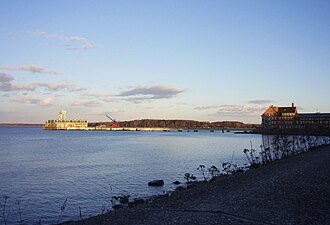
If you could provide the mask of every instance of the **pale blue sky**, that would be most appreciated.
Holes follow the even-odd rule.
[[[0,122],[34,122],[41,123],[48,119],[57,118],[59,110],[66,109],[70,118],[80,118],[92,121],[106,121],[105,113],[121,120],[149,118],[160,119],[190,119],[208,121],[239,120],[245,122],[260,123],[260,113],[271,104],[285,106],[295,102],[301,112],[330,112],[330,87],[330,1],[263,1],[191,1],[83,1],[79,0],[36,1],[0,0],[0,105]]]

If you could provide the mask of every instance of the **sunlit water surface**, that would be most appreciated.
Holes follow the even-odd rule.
[[[219,131],[211,132],[207,131],[191,132],[136,132],[86,131],[46,131],[39,127],[0,127],[0,201],[3,206],[4,200],[3,196],[8,196],[6,211],[8,218],[8,224],[19,224],[19,210],[21,214],[25,224],[36,224],[39,220],[43,224],[51,224],[80,218],[80,207],[83,218],[99,214],[105,209],[111,209],[110,199],[113,195],[126,194],[131,195],[131,199],[156,195],[171,190],[177,187],[171,183],[176,180],[184,182],[184,173],[192,173],[201,179],[201,175],[196,169],[201,163],[208,167],[214,165],[220,168],[223,162],[230,161],[242,164],[248,163],[242,150],[250,147],[250,140],[256,148],[262,143],[261,135],[225,133]],[[163,179],[165,183],[164,187],[148,187],[146,183],[156,179]],[[67,198],[65,209],[61,213],[61,206]],[[16,200],[20,201],[21,211],[17,207]],[[2,216],[0,216],[0,224],[4,222]]]

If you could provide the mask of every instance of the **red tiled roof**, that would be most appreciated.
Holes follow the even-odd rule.
[[[269,107],[262,115],[263,116],[282,116],[283,113],[292,113],[297,114],[297,108],[293,106],[294,107],[281,107],[273,106],[273,105]]]
[[[278,108],[280,107],[274,106],[273,105],[269,107],[262,115],[263,116],[276,116],[278,112]]]
[[[279,114],[286,113],[296,113],[297,112],[296,107],[279,107],[278,112]]]

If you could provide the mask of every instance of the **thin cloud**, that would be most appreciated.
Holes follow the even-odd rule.
[[[12,82],[14,79],[14,77],[9,74],[4,73],[0,73],[0,91],[6,92],[13,91],[14,89]]]
[[[87,38],[78,36],[66,36],[59,34],[50,34],[46,32],[40,31],[28,31],[28,33],[38,36],[45,37],[45,38],[61,40],[65,41],[64,45],[63,43],[62,45],[66,47],[67,50],[83,50],[90,49],[94,47],[94,43],[88,40]]]
[[[0,73],[0,83],[9,83],[14,80],[14,77],[12,75],[5,73]]]
[[[103,114],[109,114],[122,113],[126,111],[122,109],[118,109],[116,108],[110,111],[108,111],[105,113]]]
[[[254,116],[261,115],[261,114],[265,109],[266,111],[267,106],[253,105],[220,105],[216,113],[217,115],[228,116]]]
[[[25,85],[15,84],[10,83],[8,87],[7,86],[7,91],[33,91],[39,88],[44,88],[49,91],[65,91],[72,92],[86,90],[83,88],[76,88],[75,85],[71,84],[65,84],[47,83],[33,83]],[[1,87],[0,89],[1,91]]]
[[[267,108],[266,106],[258,105],[211,105],[207,106],[199,106],[194,108],[194,110],[206,110],[215,109],[217,110],[215,114],[217,115],[228,116],[254,116],[258,115],[262,112]]]
[[[111,113],[121,113],[126,111],[122,109],[114,109],[111,111],[108,112]]]
[[[176,97],[179,94],[185,91],[184,89],[176,88],[177,87],[161,86],[152,86],[150,87],[137,87],[127,91],[124,91],[117,95],[117,96],[126,98],[125,99],[125,100],[136,103],[140,103],[147,100],[162,99],[167,99]]]
[[[13,70],[28,71],[33,73],[48,74],[61,74],[60,72],[51,70],[44,66],[32,65],[13,66],[12,66],[4,65],[5,66],[0,66],[0,69],[7,70]]]
[[[84,92],[86,93],[82,93],[82,97],[83,96],[90,98],[93,97],[98,99],[99,100],[106,102],[113,102],[117,100],[114,97],[115,95],[107,93],[94,93]]]
[[[86,93],[83,95],[91,97],[99,97],[103,98],[104,97],[109,98],[107,97],[112,97],[115,95],[111,94],[97,93]]]
[[[196,110],[205,110],[212,109],[216,109],[222,106],[220,105],[212,105],[208,106],[198,106],[193,109]]]
[[[153,99],[150,97],[141,97],[139,98],[126,98],[125,100],[132,103],[139,104],[147,101],[151,101]]]
[[[176,96],[181,93],[185,91],[184,90],[179,88],[166,86],[152,86],[148,87],[128,87],[131,89],[127,91],[123,91],[118,94],[102,93],[90,93],[88,92],[82,93],[82,96],[91,97],[97,98],[98,101],[108,102],[112,102],[120,100],[123,100],[137,104],[148,101],[151,101],[157,99],[167,99],[176,97]]]
[[[86,101],[80,100],[77,100],[73,101],[71,105],[74,106],[79,106],[92,107],[99,106],[101,103],[98,101],[94,100]]]
[[[54,105],[54,100],[51,98],[47,98],[42,100],[38,103],[42,106],[50,106]]]
[[[28,97],[30,96],[24,96],[19,99],[15,101],[20,103],[27,104],[33,104],[41,106],[53,106],[54,104],[54,99],[50,98],[43,99]]]
[[[78,92],[83,91],[86,89],[84,88],[77,88],[75,85],[71,84],[67,84],[47,83],[41,83],[21,84],[12,83],[15,79],[12,75],[4,73],[0,73],[0,91],[6,92],[19,91],[33,91],[39,88],[44,88],[49,91],[59,91]]]
[[[253,104],[260,104],[258,105],[265,104],[270,104],[276,102],[273,100],[250,100],[252,101],[248,101],[248,103]]]

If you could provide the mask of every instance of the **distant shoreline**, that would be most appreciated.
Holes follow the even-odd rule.
[[[42,124],[32,124],[18,123],[0,123],[0,126],[45,126]]]
[[[260,124],[246,124],[242,122],[236,121],[221,121],[213,122],[201,121],[187,120],[183,120],[173,119],[175,120],[167,119],[138,119],[140,120],[120,121],[117,122],[120,128],[130,127],[143,128],[159,128],[182,129],[204,129],[219,130],[224,129],[224,130],[228,129],[237,130],[252,130],[256,128],[260,127]],[[108,128],[112,127],[113,122],[100,121],[102,122],[88,122],[88,127],[99,127]],[[44,124],[36,123],[0,123],[0,126],[44,126]]]
[[[166,127],[167,129],[180,130],[180,131],[187,130],[199,130],[222,131],[226,132],[228,131],[232,131],[236,133],[247,134],[251,134],[274,135],[307,135],[326,136],[330,136],[330,130],[320,130],[316,129],[312,130],[313,129],[305,130],[275,130],[277,129],[270,130],[266,130],[261,128],[255,127],[259,124],[244,124],[248,126],[235,127],[237,126],[214,127],[209,127],[201,126],[203,127],[194,126],[190,128],[184,127]],[[0,123],[0,127],[43,127],[45,124],[39,124],[35,123],[31,124],[27,123]],[[104,125],[107,127],[111,127],[111,122],[92,122],[88,124],[93,126],[90,127],[94,127],[97,125]],[[142,130],[146,128],[162,128],[164,127],[156,126],[152,127],[146,126],[140,126],[135,128],[138,130]],[[126,121],[123,123],[131,123],[135,121]],[[125,126],[120,126],[120,128],[128,128]]]

